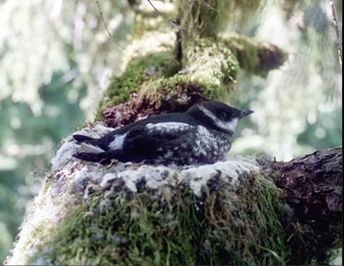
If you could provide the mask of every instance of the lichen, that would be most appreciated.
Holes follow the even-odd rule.
[[[182,0],[178,2],[180,3],[179,9],[181,24],[182,29],[183,27],[183,37],[185,40],[187,42],[194,39],[201,38],[216,37],[217,34],[224,25],[226,16],[224,16],[230,1],[222,0],[189,1]]]
[[[199,39],[191,45],[189,45],[185,52],[184,61],[185,69],[185,73],[190,76],[191,81],[199,83],[209,90],[213,90],[214,87],[221,87],[225,89],[221,91],[228,91],[234,87],[237,81],[239,70],[239,64],[236,58],[230,50],[221,42],[215,42],[211,39]]]

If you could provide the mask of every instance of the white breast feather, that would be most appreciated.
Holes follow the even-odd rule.
[[[228,130],[232,131],[233,133],[238,123],[238,118],[236,118],[234,119],[230,122],[226,124]]]

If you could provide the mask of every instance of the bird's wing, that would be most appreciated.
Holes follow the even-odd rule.
[[[141,127],[135,128],[129,131],[125,139],[125,146],[130,142],[147,141],[151,141],[158,142],[155,144],[159,145],[163,142],[177,139],[186,134],[194,130],[195,130],[195,126],[190,125],[186,123],[178,122],[163,122],[159,123],[149,123]]]
[[[176,122],[162,122],[160,123],[149,123],[142,127],[136,128],[130,131],[126,137],[123,146],[125,150],[123,150],[123,156],[127,157],[128,160],[133,161],[137,161],[153,159],[160,154],[164,152],[164,148],[170,145],[174,145],[179,139],[185,139],[189,137],[196,129],[196,127],[186,123]]]

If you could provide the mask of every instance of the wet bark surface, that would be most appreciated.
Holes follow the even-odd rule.
[[[334,148],[319,151],[303,157],[294,159],[289,162],[274,162],[272,166],[277,173],[276,185],[284,191],[284,202],[291,210],[284,221],[286,229],[289,235],[288,243],[294,255],[290,257],[295,259],[292,264],[304,264],[304,253],[313,258],[318,262],[326,261],[327,256],[326,251],[330,246],[335,246],[341,237],[342,233],[342,195],[343,175],[342,148]]]

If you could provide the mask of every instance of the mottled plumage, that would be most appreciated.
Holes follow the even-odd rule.
[[[143,162],[151,164],[175,164],[180,165],[213,163],[224,158],[224,156],[230,149],[231,145],[230,140],[238,122],[241,118],[253,113],[250,110],[242,111],[219,102],[213,101],[206,101],[194,106],[184,113],[173,113],[155,116],[135,122],[126,126],[116,129],[100,138],[96,139],[81,135],[73,135],[74,139],[79,142],[85,152],[80,152],[74,155],[74,157],[84,160],[104,163],[108,163],[113,159],[124,162]]]

